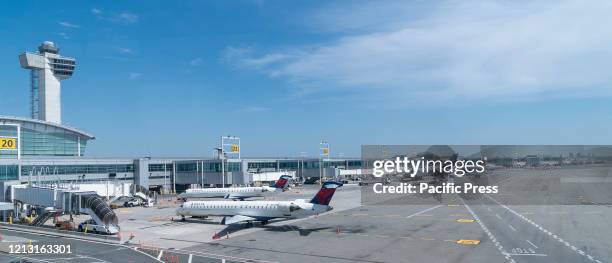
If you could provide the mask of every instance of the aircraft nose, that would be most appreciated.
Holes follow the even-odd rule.
[[[290,212],[296,211],[301,209],[301,207],[297,206],[299,205],[291,204],[289,208]]]

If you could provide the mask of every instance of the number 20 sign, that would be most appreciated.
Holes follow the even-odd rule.
[[[16,149],[17,147],[17,140],[16,138],[12,138],[0,137],[0,149]]]

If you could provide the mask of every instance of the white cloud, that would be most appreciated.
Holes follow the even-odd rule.
[[[351,9],[343,11],[348,16],[336,16],[335,25],[331,15],[325,14],[314,17],[325,17],[329,27],[343,33],[334,40],[307,47],[288,47],[289,51],[274,52],[254,57],[252,49],[228,48],[223,57],[232,64],[257,70],[274,77],[283,77],[302,88],[311,89],[356,89],[385,94],[397,100],[419,101],[415,96],[425,96],[429,98],[514,100],[546,99],[552,97],[612,95],[612,74],[608,73],[612,65],[612,31],[606,26],[612,24],[612,2],[563,0],[536,2],[480,1],[459,1],[425,2],[436,6],[420,7],[414,16],[395,15],[403,2],[388,6],[388,2],[373,2],[369,8],[372,13],[367,16],[354,16]],[[349,27],[351,20],[361,28]]]
[[[137,79],[141,77],[142,75],[141,73],[133,72],[129,74],[129,79]]]
[[[92,14],[96,15],[96,16],[104,14],[103,13],[103,11],[101,9],[93,8],[90,10]]]
[[[258,106],[245,106],[240,109],[240,111],[250,113],[264,112],[269,111],[269,108]]]
[[[57,34],[62,37],[64,39],[69,39],[68,35],[66,35],[68,34],[64,32],[61,32]]]
[[[194,59],[193,59],[188,63],[192,66],[198,66],[202,64],[203,63],[203,59],[201,58],[196,58]]]
[[[120,53],[127,54],[133,54],[134,52],[134,51],[128,48],[118,48],[118,50]]]
[[[136,14],[129,12],[112,12],[107,14],[102,10],[97,8],[93,8],[90,10],[93,15],[99,19],[116,23],[131,24],[138,22],[140,17]]]
[[[71,28],[80,28],[80,26],[75,24],[73,24],[69,22],[61,21],[62,22],[58,22],[58,24],[64,27]]]
[[[139,18],[139,16],[133,13],[127,12],[123,12],[114,14],[113,15],[110,19],[113,21],[119,22],[127,24],[130,24],[138,22]]]

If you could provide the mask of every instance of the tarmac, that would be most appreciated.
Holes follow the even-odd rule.
[[[420,203],[394,204],[362,202],[362,186],[346,185],[338,190],[330,204],[335,207],[331,212],[306,218],[289,220],[276,220],[265,226],[258,224],[249,228],[243,225],[220,226],[220,218],[189,218],[184,222],[177,221],[173,211],[178,204],[171,199],[161,201],[158,207],[117,208],[121,229],[122,243],[132,249],[103,247],[81,250],[82,256],[96,258],[109,262],[127,262],[126,260],[138,260],[145,255],[133,252],[144,252],[152,256],[141,262],[158,259],[163,262],[266,262],[542,262],[609,262],[612,257],[612,239],[609,226],[612,210],[606,196],[611,193],[609,186],[604,184],[574,184],[578,181],[606,182],[609,175],[603,174],[575,178],[574,171],[568,170],[561,180],[538,174],[548,171],[525,170],[521,171],[506,171],[490,174],[487,183],[500,185],[501,193],[466,198],[456,194],[449,194]],[[319,187],[310,185],[283,193],[266,196],[265,200],[311,199]],[[120,261],[115,258],[101,258],[114,253],[120,255]],[[214,234],[221,235],[220,239],[213,239]],[[93,253],[97,250],[113,253]],[[24,237],[43,240],[34,236]],[[11,234],[19,238],[24,235]]]

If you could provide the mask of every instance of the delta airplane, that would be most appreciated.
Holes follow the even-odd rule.
[[[223,216],[221,224],[228,225],[243,222],[247,222],[248,226],[252,226],[252,221],[260,221],[262,225],[267,224],[269,220],[277,218],[285,218],[289,219],[305,217],[330,211],[334,208],[329,204],[336,189],[343,185],[337,182],[329,181],[323,184],[321,188],[312,200],[308,201],[303,199],[298,199],[294,201],[193,201],[185,202],[177,208],[176,214],[184,220],[186,216],[206,217],[209,216]]]
[[[240,187],[218,188],[189,189],[185,192],[178,195],[178,198],[185,200],[188,198],[215,198],[236,199],[243,200],[247,198],[260,197],[266,192],[274,192],[276,193],[285,191],[289,184],[289,180],[291,177],[287,175],[282,175],[275,183],[273,186],[251,187]]]

